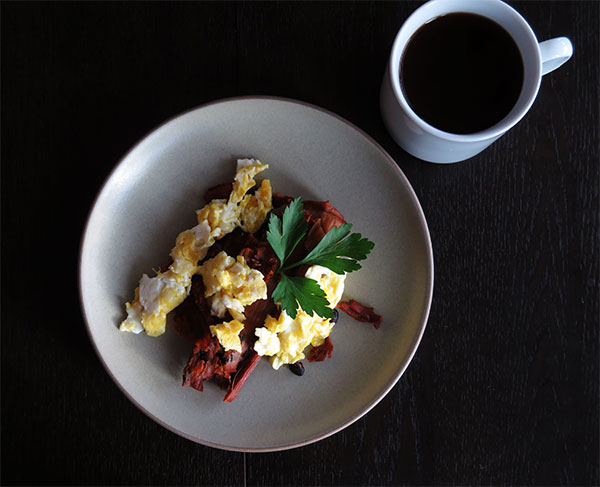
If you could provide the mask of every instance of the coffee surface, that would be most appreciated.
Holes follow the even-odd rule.
[[[446,132],[461,134],[475,133],[491,127],[503,119],[515,105],[522,87],[524,72],[522,57],[516,43],[503,27],[491,20],[479,15],[467,13],[452,13],[437,18],[424,25],[413,34],[406,47],[400,63],[400,82],[407,101],[417,115],[431,125]]]

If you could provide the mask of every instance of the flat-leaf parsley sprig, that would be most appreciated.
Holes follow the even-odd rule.
[[[324,292],[317,281],[305,277],[287,276],[285,271],[301,265],[320,265],[329,269],[338,274],[342,274],[360,269],[359,260],[364,260],[373,248],[375,244],[357,233],[350,234],[352,224],[343,224],[337,227],[332,227],[306,257],[296,263],[287,263],[288,259],[307,231],[307,223],[304,218],[302,199],[298,197],[292,201],[284,211],[281,219],[271,212],[268,226],[267,239],[280,261],[278,272],[280,280],[272,295],[275,302],[279,302],[283,310],[293,319],[297,316],[298,305],[309,315],[315,313],[321,317],[331,319],[334,315]]]

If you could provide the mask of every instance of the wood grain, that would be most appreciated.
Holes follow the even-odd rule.
[[[598,114],[599,2],[510,2],[528,20],[540,40],[564,34],[572,39],[576,54],[565,66],[544,78],[537,101],[523,121],[482,154],[464,163],[445,166],[420,162],[398,148],[384,129],[378,110],[379,84],[397,28],[421,2],[1,3],[2,188],[2,485],[600,485],[598,361],[600,213],[599,119]],[[79,308],[76,279],[78,247],[85,219],[101,183],[122,155],[149,130],[177,113],[214,99],[247,94],[265,94],[295,98],[328,108],[358,125],[384,146],[408,177],[422,204],[432,236],[436,268],[434,298],[427,330],[415,358],[397,385],[372,411],[342,432],[315,444],[287,452],[246,454],[209,449],[178,437],[147,418],[128,401],[104,371],[89,342]]]

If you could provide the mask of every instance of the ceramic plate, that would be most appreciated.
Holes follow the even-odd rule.
[[[411,186],[391,157],[365,133],[336,115],[313,106],[286,99],[260,98],[231,99],[212,103],[180,115],[157,128],[134,147],[115,168],[96,199],[83,236],[80,258],[80,289],[82,305],[91,340],[110,375],[130,400],[152,419],[181,436],[209,446],[239,451],[270,451],[302,446],[333,434],[364,415],[393,387],[409,364],[424,331],[432,297],[433,263],[430,239],[423,213]],[[159,338],[120,332],[117,328],[124,315],[124,303],[132,298],[139,277],[166,263],[178,232],[195,225],[195,210],[203,206],[203,194],[210,186],[233,180],[236,158],[255,157],[271,167],[259,176],[269,178],[275,191],[314,200],[329,200],[353,225],[353,229],[375,242],[375,247],[360,271],[348,275],[344,299],[355,299],[384,316],[380,330],[342,314],[330,337],[335,347],[332,358],[320,363],[305,363],[306,374],[298,378],[285,368],[275,371],[266,359],[260,362],[234,403],[223,403],[224,392],[210,382],[202,393],[181,385],[182,371],[191,352],[189,344],[170,329]]]

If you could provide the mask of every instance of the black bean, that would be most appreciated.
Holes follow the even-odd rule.
[[[339,313],[337,309],[334,309],[333,312],[334,316],[331,320],[330,318],[330,322],[334,324],[337,323],[339,317]]]
[[[304,368],[302,363],[300,362],[295,362],[297,363],[289,364],[289,368],[291,372],[298,376],[302,376],[304,373]]]

